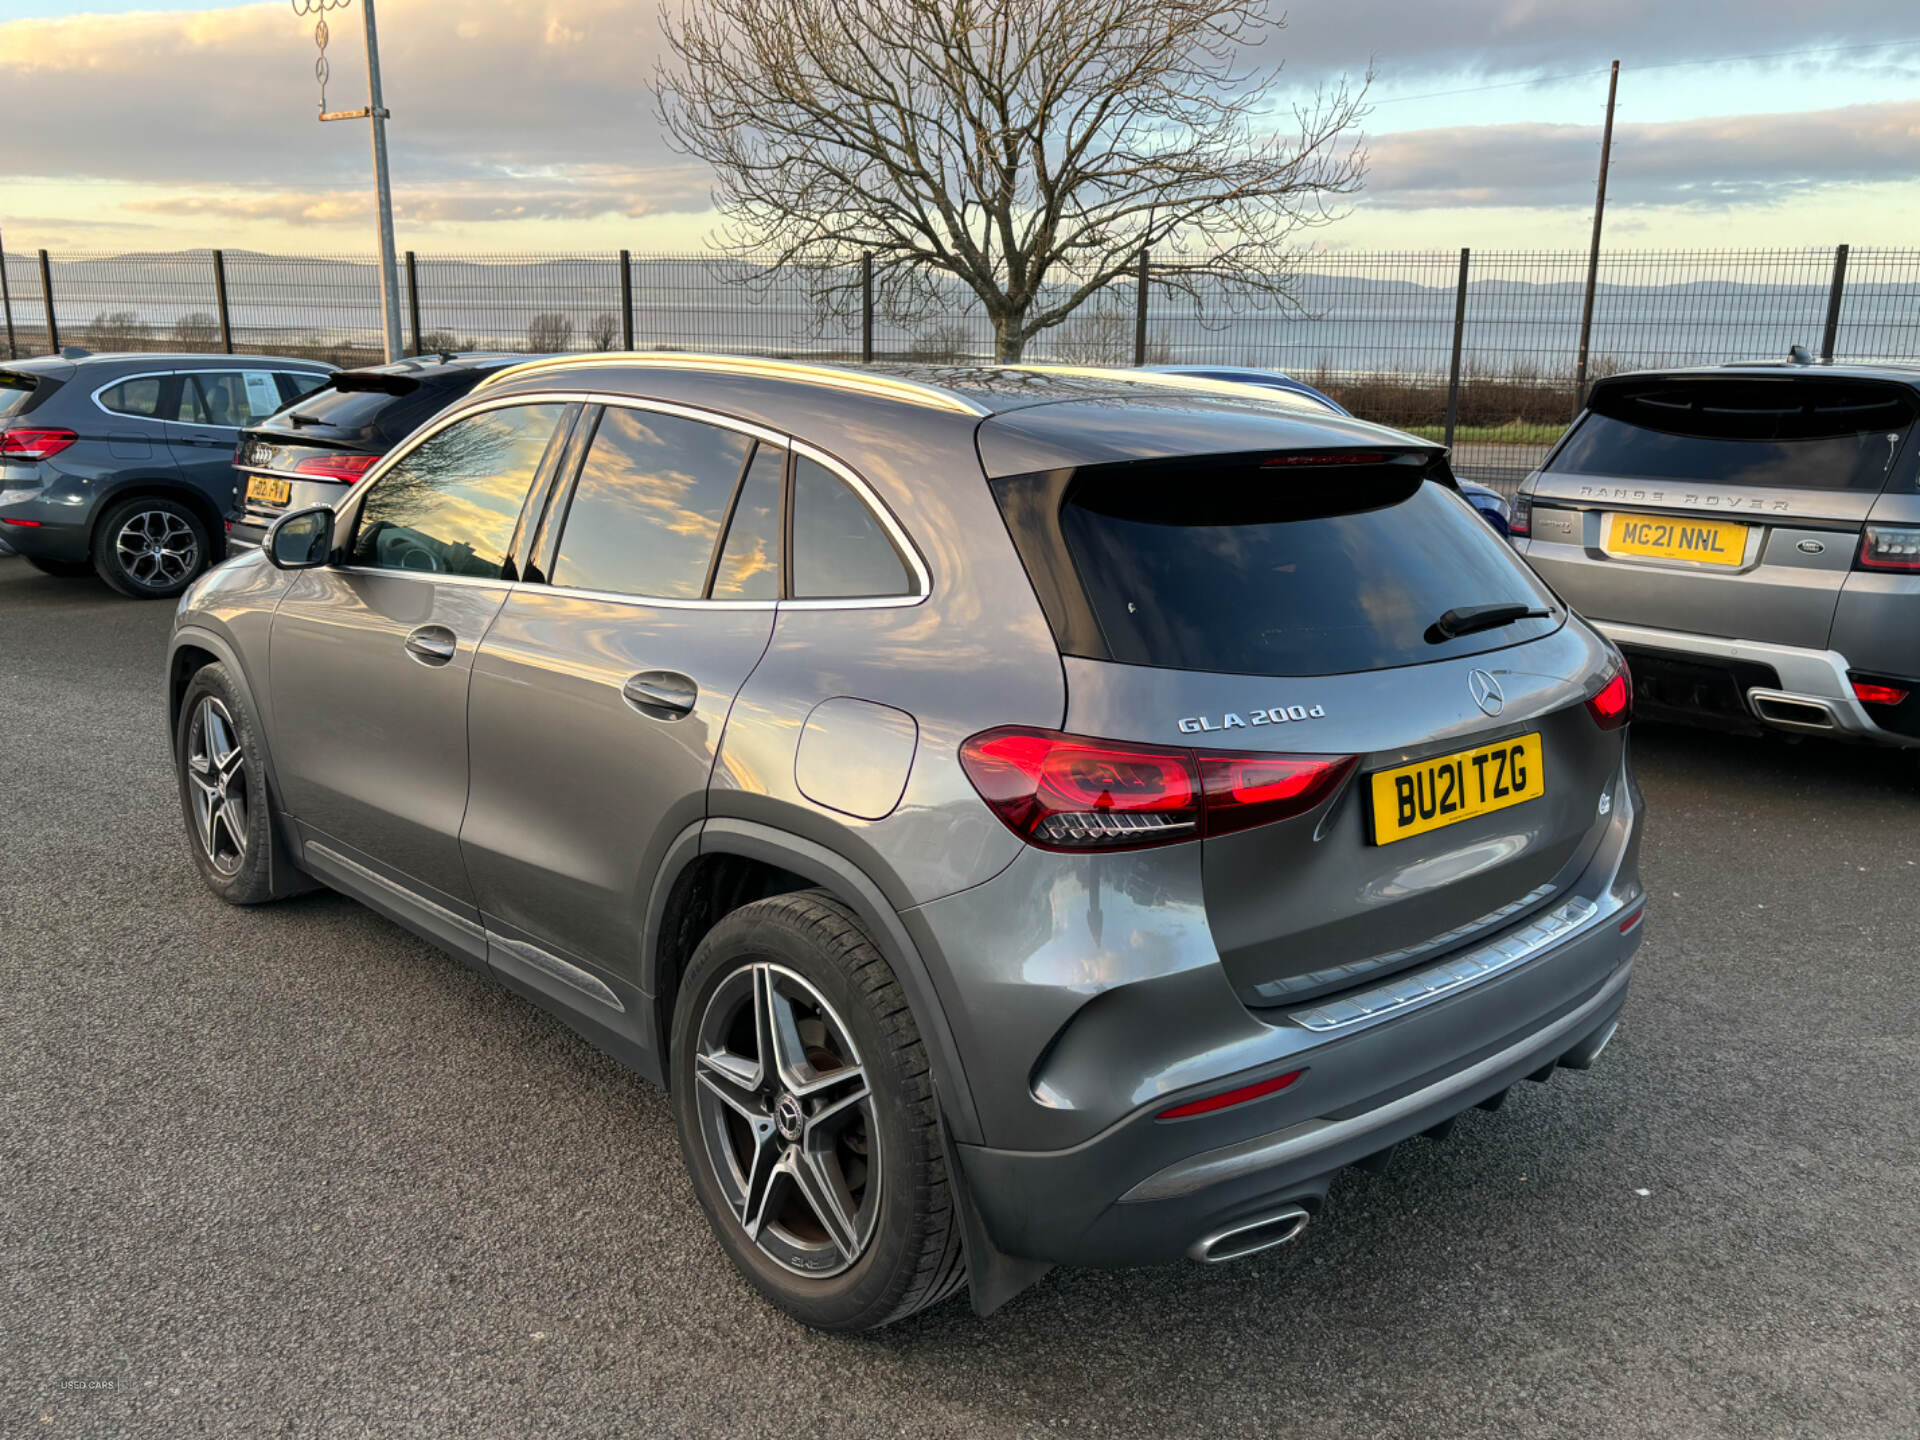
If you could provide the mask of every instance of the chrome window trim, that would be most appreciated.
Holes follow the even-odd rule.
[[[252,427],[219,425],[211,422],[169,420],[154,416],[143,416],[114,410],[104,404],[101,398],[105,391],[130,381],[145,378],[165,378],[174,376],[227,373],[228,367],[221,364],[202,367],[143,371],[120,376],[103,384],[90,393],[90,401],[104,414],[118,418],[135,419],[157,424],[186,426],[191,428],[229,430],[237,434]],[[241,366],[233,367],[232,373],[240,373],[246,369],[265,370],[273,374],[313,375],[324,379],[335,371],[292,370],[265,366]]]
[[[890,511],[855,471],[819,447],[753,422],[683,403],[588,391],[546,390],[486,396],[443,413],[388,453],[351,491],[336,511],[347,529],[357,525],[364,497],[401,461],[443,429],[477,413],[514,406],[558,403],[609,406],[669,414],[729,429],[811,458],[849,485],[878,521],[906,562],[917,590],[902,596],[770,601],[764,600],[656,597],[531,582],[484,581],[463,577],[353,566],[333,567],[344,572],[384,575],[409,574],[426,579],[523,586],[531,592],[543,591],[575,598],[673,609],[767,609],[830,610],[899,608],[922,604],[931,594],[931,579],[921,556]]]
[[[494,588],[510,590],[526,585],[526,582],[484,577],[465,576],[442,572],[342,565],[329,567],[334,573],[390,578],[397,577],[474,588]],[[545,587],[525,586],[534,589]]]

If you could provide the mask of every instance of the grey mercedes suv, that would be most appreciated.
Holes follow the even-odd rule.
[[[1523,486],[1514,510],[1515,543],[1561,596],[1620,646],[1630,661],[1641,714],[1756,732],[1770,730],[1920,748],[1920,369],[1891,364],[1821,364],[1798,359],[1780,364],[1744,364],[1614,376],[1595,385],[1585,412]]]
[[[1299,1235],[1338,1172],[1599,1054],[1614,1032],[1641,932],[1640,798],[1627,762],[1631,688],[1616,650],[1564,607],[1458,495],[1441,449],[1374,425],[1292,407],[1251,388],[1091,370],[878,371],[673,354],[535,361],[498,374],[408,439],[341,503],[282,516],[261,548],[208,574],[181,600],[165,677],[183,811],[196,864],[217,895],[247,905],[320,883],[355,897],[537,1003],[670,1092],[692,1185],[724,1250],[760,1292],[808,1324],[850,1331],[889,1323],[966,1286],[985,1314],[1055,1263],[1098,1266],[1242,1256]]]

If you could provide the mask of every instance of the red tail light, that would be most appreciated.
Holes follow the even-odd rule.
[[[1041,848],[1065,851],[1136,848],[1230,832],[1308,812],[1322,802],[1355,767],[1356,757],[1220,754],[1097,739],[1009,726],[975,735],[962,744],[960,758],[971,782],[1000,819],[1022,839]]]
[[[1632,712],[1632,690],[1629,672],[1623,669],[1614,674],[1602,689],[1586,701],[1586,705],[1596,724],[1603,730],[1619,729],[1630,721]]]
[[[72,430],[60,428],[33,428],[17,427],[0,431],[0,457],[36,461],[46,459],[58,454],[74,444],[80,438]]]
[[[1862,703],[1893,706],[1901,704],[1907,699],[1910,692],[1906,689],[1889,685],[1856,680],[1851,682],[1854,694]]]
[[[1297,1070],[1232,1090],[1170,1108],[1159,1113],[1155,1119],[1165,1120],[1184,1118],[1228,1108],[1281,1091],[1299,1079],[1305,1070]]]
[[[1867,525],[1856,560],[1857,567],[1863,569],[1912,573],[1920,571],[1920,528],[1882,525]]]
[[[298,462],[294,468],[296,474],[339,481],[350,484],[359,481],[382,457],[378,455],[356,455],[342,454],[309,457]]]
[[[1509,520],[1509,535],[1530,537],[1532,496],[1523,491],[1514,496],[1510,503]]]

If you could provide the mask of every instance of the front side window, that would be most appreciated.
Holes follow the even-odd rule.
[[[495,579],[514,579],[511,562],[512,539],[523,507],[565,407],[551,404],[506,407],[469,416],[434,434],[373,483],[359,511],[350,564],[363,567]]]
[[[795,598],[883,598],[913,594],[913,585],[906,565],[873,510],[839,477],[813,459],[799,457],[795,463],[793,493],[793,594]]]
[[[697,420],[612,405],[603,412],[571,498],[550,579],[557,586],[655,598],[700,598],[721,526],[754,442],[749,436]]]
[[[132,417],[154,419],[160,418],[162,393],[168,377],[160,376],[144,376],[125,380],[103,391],[98,398],[101,406],[111,412]]]

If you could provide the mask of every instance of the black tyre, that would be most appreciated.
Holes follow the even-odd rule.
[[[755,902],[727,915],[701,942],[682,981],[673,1024],[672,1098],[683,1152],[698,1197],[719,1240],[741,1272],[770,1301],[807,1324],[833,1331],[867,1330],[895,1322],[955,1292],[966,1275],[926,1052],[899,982],[846,907],[822,892],[807,891]]]
[[[210,542],[205,524],[193,510],[180,501],[154,496],[130,499],[111,508],[95,529],[92,544],[93,567],[105,583],[121,594],[137,599],[158,599],[176,596],[210,563]]]
[[[93,567],[89,562],[79,561],[67,561],[31,556],[27,556],[27,562],[31,567],[44,574],[59,578],[79,578],[93,574]]]
[[[309,887],[287,855],[269,789],[261,738],[254,717],[224,667],[216,663],[196,671],[186,690],[176,726],[175,749],[177,778],[191,853],[210,890],[230,904],[248,905],[277,899]]]

